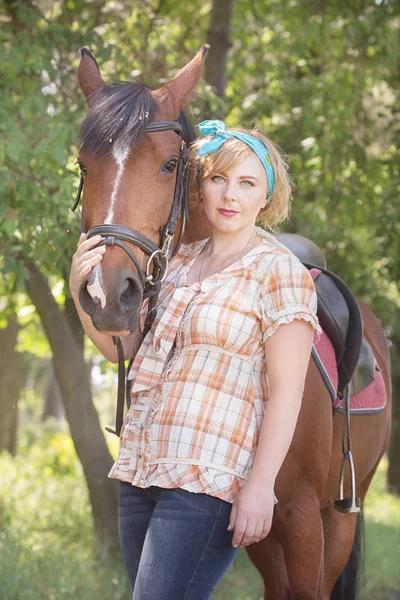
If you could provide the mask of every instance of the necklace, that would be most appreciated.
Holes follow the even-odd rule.
[[[222,271],[226,267],[242,254],[243,256],[251,244],[257,237],[257,233],[258,232],[254,231],[250,238],[245,247],[228,260],[220,267],[219,267],[218,271]],[[206,244],[203,250],[204,255],[202,261],[199,273],[199,281],[203,280],[202,279],[202,273],[205,261],[205,258],[209,256],[208,249],[211,243],[211,237]]]

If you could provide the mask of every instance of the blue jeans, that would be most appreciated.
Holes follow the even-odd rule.
[[[195,494],[179,488],[167,489],[154,486],[144,489],[137,487],[125,482],[120,482],[118,517],[120,543],[125,564],[133,591],[133,600],[207,600],[211,597],[216,587],[232,563],[238,550],[232,547],[233,532],[227,531],[232,504],[206,494]]]

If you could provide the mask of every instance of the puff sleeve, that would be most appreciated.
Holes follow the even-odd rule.
[[[310,323],[319,336],[322,332],[317,317],[317,297],[313,280],[308,270],[294,255],[278,255],[269,270],[261,292],[261,319],[263,342],[273,335],[280,325],[289,323],[296,319],[303,319]]]

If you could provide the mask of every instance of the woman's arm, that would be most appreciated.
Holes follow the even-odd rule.
[[[87,239],[86,234],[81,234],[78,244],[78,248],[73,257],[69,281],[70,289],[77,311],[83,327],[86,333],[93,343],[105,358],[114,363],[118,363],[118,356],[116,347],[114,344],[111,336],[100,332],[94,327],[90,316],[85,313],[80,304],[78,294],[80,285],[90,272],[93,267],[101,261],[106,250],[106,246],[95,247],[101,239],[101,236],[97,236]],[[141,334],[138,330],[130,335],[121,338],[125,359],[129,359],[134,357],[138,350],[141,342]]]
[[[276,332],[265,343],[270,398],[266,405],[258,446],[250,478],[265,485],[274,486],[275,480],[285,458],[293,437],[301,404],[306,375],[310,359],[313,339],[313,329],[310,323],[304,320],[294,320],[292,323],[280,326]]]
[[[261,431],[252,470],[249,479],[236,498],[232,508],[229,530],[235,529],[233,545],[247,546],[264,538],[269,533],[272,521],[274,502],[274,487],[275,481],[292,441],[301,404],[307,370],[312,349],[313,331],[311,324],[304,320],[295,320],[289,324],[282,324],[265,344],[270,397],[266,405]]]

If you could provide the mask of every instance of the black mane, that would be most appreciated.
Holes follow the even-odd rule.
[[[93,98],[89,111],[80,129],[79,138],[81,148],[99,157],[107,156],[111,151],[114,143],[118,142],[121,147],[134,146],[143,135],[145,126],[152,121],[156,110],[157,104],[153,97],[149,88],[140,82],[120,82],[100,88]],[[183,138],[188,143],[192,142],[195,137],[194,132],[186,115],[182,110],[178,119],[183,128]]]
[[[192,143],[196,138],[195,132],[185,112],[181,110],[178,120],[179,124],[182,126],[183,132],[183,138],[184,140],[188,145]]]
[[[100,88],[93,98],[89,111],[80,129],[79,137],[82,149],[101,157],[108,155],[112,149],[114,143],[118,142],[122,147],[133,146],[142,136],[146,125],[152,120],[157,105],[148,87],[138,82],[120,82]]]

